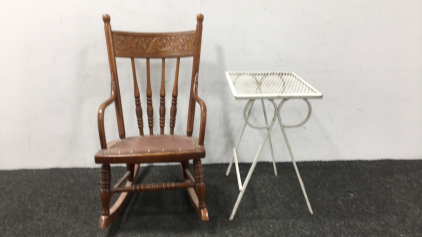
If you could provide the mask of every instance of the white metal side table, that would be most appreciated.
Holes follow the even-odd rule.
[[[239,100],[249,100],[245,106],[243,113],[244,121],[243,127],[233,152],[233,154],[226,174],[228,177],[234,160],[238,183],[240,192],[232,212],[229,220],[233,219],[254,170],[263,147],[268,139],[269,141],[275,174],[277,177],[277,172],[270,133],[277,117],[289,152],[289,153],[301,187],[309,210],[312,215],[313,213],[309,200],[292,152],[286,133],[285,128],[291,128],[298,127],[306,123],[309,119],[312,112],[312,108],[308,99],[315,98],[322,98],[322,94],[301,78],[292,72],[226,72],[227,79],[234,97]],[[245,129],[247,125],[256,129],[265,129],[267,132],[264,140],[260,146],[245,180],[242,185],[238,164],[237,150]],[[305,101],[308,107],[308,113],[305,119],[301,123],[294,125],[284,125],[281,118],[280,113],[281,108],[285,102],[291,99],[301,99]],[[255,100],[261,100],[266,126],[258,126],[251,124],[248,120]],[[268,122],[264,103],[264,99],[268,100],[274,107],[274,114],[272,119],[268,125]],[[276,99],[282,99],[278,105],[273,101]]]

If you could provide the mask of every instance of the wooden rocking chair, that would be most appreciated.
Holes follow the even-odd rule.
[[[95,155],[95,162],[102,164],[100,175],[101,187],[102,214],[100,218],[99,228],[104,229],[112,223],[124,208],[133,192],[139,192],[165,190],[180,188],[186,188],[193,207],[203,222],[208,220],[208,214],[205,203],[205,186],[201,158],[205,157],[204,139],[206,120],[206,104],[197,96],[197,89],[201,44],[203,15],[198,13],[196,30],[192,31],[169,33],[140,33],[112,31],[110,24],[110,15],[104,15],[103,17],[111,76],[111,97],[101,105],[98,111],[98,125],[101,148]],[[137,120],[140,136],[126,138],[116,62],[116,57],[123,57],[131,59],[132,66]],[[187,135],[174,135],[175,122],[177,107],[179,63],[181,57],[193,57],[193,63],[187,126]],[[184,181],[180,183],[167,183],[135,185],[140,163],[156,163],[158,162],[180,162]],[[162,70],[159,113],[160,117],[160,134],[153,134],[153,117],[152,94],[150,76],[150,58],[162,59]],[[134,58],[145,58],[147,71],[147,108],[149,135],[144,135],[143,128],[143,121],[140,97],[135,70]],[[176,69],[170,114],[170,134],[164,134],[164,126],[166,110],[165,105],[165,58],[177,58]],[[119,135],[120,139],[107,143],[104,126],[104,112],[107,106],[114,102],[115,106]],[[110,164],[120,164],[125,163],[127,167],[127,171],[117,184],[111,189],[111,173]],[[196,102],[200,105],[201,115],[199,137],[192,137]],[[111,196],[116,193],[121,193],[114,205],[110,208],[110,202]],[[194,176],[190,173],[189,162],[192,158]],[[121,185],[127,180],[126,185]]]

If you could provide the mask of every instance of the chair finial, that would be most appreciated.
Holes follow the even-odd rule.
[[[203,14],[199,13],[198,15],[197,13],[197,21],[202,23],[204,19],[204,18]]]
[[[108,14],[104,14],[102,18],[103,18],[104,23],[110,23],[110,16]]]

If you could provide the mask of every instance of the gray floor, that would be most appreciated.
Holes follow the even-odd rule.
[[[206,200],[210,222],[201,222],[194,211],[184,190],[177,190],[135,194],[123,214],[107,230],[98,230],[98,221],[101,210],[99,195],[99,169],[60,169],[36,170],[0,171],[0,236],[209,236],[213,235],[224,236],[422,236],[422,161],[384,161],[316,162],[304,162],[298,163],[315,215],[309,213],[293,168],[292,163],[277,163],[279,177],[274,177],[272,163],[258,163],[257,167],[234,220],[229,222],[228,218],[238,195],[236,175],[234,169],[229,177],[224,176],[227,164],[209,165],[204,166],[206,186]],[[169,181],[181,180],[180,168],[175,166],[142,167],[140,176],[145,176],[145,182]],[[124,168],[112,168],[114,183],[124,172]],[[244,180],[250,164],[241,164],[242,176]]]

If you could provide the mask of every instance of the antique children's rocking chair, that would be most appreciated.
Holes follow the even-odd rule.
[[[124,208],[133,192],[141,192],[185,188],[193,206],[202,221],[208,221],[208,214],[205,203],[205,186],[201,158],[205,157],[204,141],[206,120],[206,105],[197,95],[199,63],[200,59],[203,15],[198,13],[196,31],[165,33],[140,33],[112,31],[110,24],[110,15],[104,15],[103,17],[111,76],[111,97],[101,105],[98,111],[98,125],[101,148],[95,155],[95,162],[102,164],[100,173],[101,189],[102,213],[100,219],[99,228],[103,229],[110,225]],[[130,58],[132,67],[137,120],[140,136],[126,138],[116,62],[116,57]],[[175,122],[177,107],[179,65],[181,57],[193,57],[192,73],[186,135],[174,135]],[[180,183],[135,184],[140,163],[156,163],[159,162],[180,162],[184,181]],[[159,116],[160,114],[160,133],[153,134],[153,116],[152,95],[150,75],[150,59],[161,59],[162,63]],[[135,58],[146,58],[147,87],[146,92],[149,135],[144,135],[143,128],[143,117],[134,61]],[[170,134],[164,134],[166,108],[165,103],[165,58],[177,58],[175,75],[170,113]],[[119,135],[120,139],[107,143],[104,126],[104,112],[107,106],[114,102],[115,106]],[[111,185],[111,173],[110,164],[120,164],[125,163],[128,170],[112,189]],[[192,137],[196,102],[200,107],[201,113],[199,137]],[[114,205],[110,208],[110,201],[112,194],[121,193]],[[189,160],[193,160],[193,177],[190,172]],[[127,180],[126,184],[122,187],[122,183]]]

